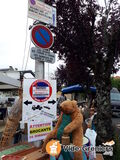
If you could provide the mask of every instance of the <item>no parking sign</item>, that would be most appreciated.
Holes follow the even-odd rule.
[[[30,79],[24,79],[23,86],[23,104],[22,121],[26,123],[28,123],[27,122],[36,120],[42,122],[51,121],[55,119],[56,117],[56,80],[52,80],[46,81],[48,80]]]
[[[49,82],[44,80],[38,80],[34,81],[30,87],[29,93],[30,91],[30,97],[31,95],[32,99],[38,102],[44,102],[49,99],[52,93],[52,88]]]
[[[37,25],[34,27],[33,28],[31,32],[31,37],[33,42],[36,46],[44,49],[48,49],[48,48],[52,47],[54,39],[52,35],[52,32],[46,27],[42,25]]]

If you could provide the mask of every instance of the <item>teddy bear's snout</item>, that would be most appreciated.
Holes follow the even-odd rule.
[[[60,110],[63,111],[63,108],[60,104]]]
[[[61,111],[62,107],[60,104],[60,109]]]

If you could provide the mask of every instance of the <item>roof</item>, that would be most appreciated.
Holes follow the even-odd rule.
[[[14,71],[13,67],[11,66],[8,67],[10,68],[6,68],[0,69],[0,73],[2,70],[2,72],[9,71]]]
[[[0,74],[0,89],[13,89],[11,88],[15,89],[13,88],[19,88],[21,85],[20,81],[7,76],[1,73]]]
[[[115,76],[117,77],[113,77],[113,79],[120,79],[120,76]]]

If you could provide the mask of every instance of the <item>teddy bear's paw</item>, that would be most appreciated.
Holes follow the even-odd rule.
[[[68,135],[69,133],[69,129],[68,128],[64,128],[64,130],[63,134]]]

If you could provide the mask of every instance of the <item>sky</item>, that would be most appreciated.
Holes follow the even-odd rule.
[[[33,20],[29,18],[27,18],[27,10],[28,0],[1,0],[0,7],[0,18],[1,22],[0,25],[0,69],[4,68],[8,68],[9,66],[13,66],[13,68],[18,68],[18,70],[25,70],[25,69],[29,70],[30,69],[34,71],[35,69],[35,62],[34,60],[30,58],[29,51],[30,47],[34,46],[31,41],[30,36],[30,30],[28,29],[31,24],[32,26]],[[57,60],[57,57],[56,60],[55,64],[49,64],[49,70],[48,68],[48,64],[46,64],[46,73],[53,73],[56,68],[61,62]],[[99,0],[99,2],[101,5],[103,4],[104,0]],[[23,61],[23,56],[24,58],[24,64]],[[120,72],[117,74],[120,75]],[[24,55],[25,53],[25,57]]]
[[[18,68],[18,70],[25,70],[25,69],[29,70],[29,69],[34,71],[35,69],[35,60],[31,59],[29,54],[30,52],[29,51],[30,43],[32,48],[34,45],[31,43],[30,34],[29,26],[33,24],[33,20],[29,18],[27,18],[27,13],[28,1],[26,0],[11,0],[13,1],[6,0],[2,0],[0,6],[0,21],[1,19],[0,28],[0,69],[5,68],[9,68],[9,66],[13,66],[13,68]],[[59,62],[57,62],[57,57],[56,59],[56,63],[54,64],[49,64],[49,71],[50,73],[54,71]],[[48,64],[45,64],[46,70],[47,73],[48,71]],[[23,64],[23,57],[25,58]],[[28,60],[27,62],[27,58],[28,56]],[[25,57],[24,55],[25,52]]]

